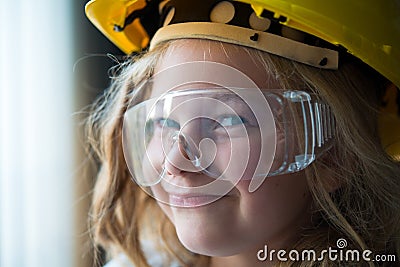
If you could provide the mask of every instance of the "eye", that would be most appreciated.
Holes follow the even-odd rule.
[[[160,119],[155,119],[154,122],[155,126],[161,128],[173,128],[179,130],[180,128],[180,124],[174,120],[173,119],[165,118],[158,118]]]
[[[231,127],[239,125],[246,124],[248,121],[244,118],[240,116],[236,115],[225,115],[216,121],[218,121],[218,126],[216,127]]]

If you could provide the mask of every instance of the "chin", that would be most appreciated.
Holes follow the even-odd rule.
[[[231,256],[236,254],[243,250],[243,243],[238,239],[230,235],[219,233],[214,233],[211,231],[207,231],[207,229],[200,230],[200,228],[196,228],[192,227],[194,228],[182,229],[177,228],[177,234],[179,239],[183,246],[191,252],[207,256],[216,257],[222,257]],[[236,239],[239,242],[235,242]]]

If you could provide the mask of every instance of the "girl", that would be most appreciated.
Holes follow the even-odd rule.
[[[397,17],[395,1],[364,4],[370,16],[360,21],[373,24],[365,30],[359,28],[343,10],[359,12],[357,3],[337,1],[331,6],[312,1],[299,7],[289,1],[137,1],[93,0],[86,7],[88,16],[98,28],[127,54],[144,48],[151,38],[150,48],[147,52],[128,58],[109,90],[95,104],[87,125],[90,147],[98,158],[100,166],[94,191],[91,219],[94,242],[106,250],[113,260],[107,266],[345,266],[375,265],[394,266],[399,263],[400,205],[400,168],[396,147],[400,134],[398,120],[380,109],[383,98],[387,107],[393,108],[400,81],[398,50],[400,45],[398,29],[388,23],[386,46],[379,48],[370,44],[374,37],[374,24]],[[379,134],[378,119],[391,123],[392,135]],[[347,27],[349,36],[336,35],[332,21]],[[361,46],[348,40],[363,37]],[[387,8],[387,14],[378,12],[383,5]],[[306,24],[318,18],[318,23]]]

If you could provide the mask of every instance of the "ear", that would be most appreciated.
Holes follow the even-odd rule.
[[[338,189],[343,186],[344,182],[340,177],[341,177],[336,170],[338,167],[337,162],[334,162],[335,156],[331,156],[337,153],[334,145],[331,149],[322,155],[322,157],[318,159],[317,166],[315,166],[317,173],[322,184],[324,188],[328,193],[332,193]]]
[[[321,181],[325,189],[328,193],[332,193],[338,189],[343,185],[343,181],[340,180],[335,174],[335,172],[327,167],[321,167],[323,168],[319,168],[318,172],[321,178]]]

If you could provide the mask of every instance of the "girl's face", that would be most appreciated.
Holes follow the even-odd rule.
[[[278,249],[287,247],[298,238],[301,227],[307,224],[310,218],[309,209],[311,200],[304,172],[299,172],[294,174],[268,177],[255,192],[249,193],[249,180],[241,180],[223,197],[206,205],[189,207],[175,207],[163,203],[159,203],[162,209],[174,224],[179,239],[186,248],[196,253],[212,256],[221,257],[244,254],[250,255],[255,258],[258,250],[263,249],[265,244],[270,249]],[[156,73],[179,64],[196,61],[209,61],[221,63],[231,66],[245,74],[261,88],[270,89],[278,89],[278,83],[268,73],[261,62],[255,59],[237,46],[202,40],[185,40],[176,42],[168,51],[156,67]],[[166,179],[171,179],[176,184],[187,186],[195,186],[213,180],[206,175],[198,172],[189,171],[169,165],[165,166],[167,170]],[[165,198],[166,191],[153,190],[153,196]],[[158,95],[169,89],[158,86],[155,90]],[[249,138],[251,145],[257,144],[257,133],[254,138]],[[168,196],[172,198],[178,198],[180,202],[186,196]],[[254,155],[250,155],[251,164]],[[253,146],[252,151],[258,151]],[[207,85],[202,87],[207,90]],[[212,75],[222,75],[216,73]],[[213,105],[208,108],[213,109]]]

